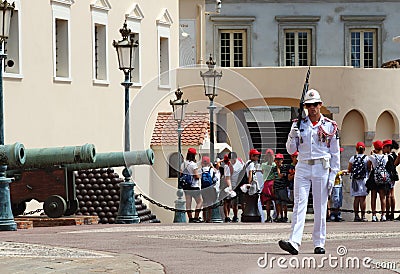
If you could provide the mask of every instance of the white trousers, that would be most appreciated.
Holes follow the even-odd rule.
[[[310,186],[312,186],[314,217],[314,225],[312,237],[313,241],[315,247],[325,247],[326,229],[326,218],[328,195],[328,183],[329,169],[324,168],[322,164],[309,165],[305,163],[297,162],[294,182],[294,205],[292,219],[292,232],[289,240],[299,245],[300,247],[301,244],[305,221],[307,208],[308,198],[310,190]]]

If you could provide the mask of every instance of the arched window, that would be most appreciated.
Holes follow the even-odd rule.
[[[168,160],[169,165],[169,169],[168,176],[170,178],[177,178],[178,176],[178,172],[179,168],[177,168],[178,164],[178,155],[180,155],[176,152],[174,153],[172,153],[169,157],[169,162]]]

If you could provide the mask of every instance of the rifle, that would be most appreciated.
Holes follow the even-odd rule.
[[[304,109],[304,98],[306,93],[307,93],[309,85],[310,67],[309,65],[309,67],[306,76],[305,82],[303,88],[302,95],[300,100],[300,104],[298,112],[297,128],[300,129],[301,119],[302,121],[302,116]]]

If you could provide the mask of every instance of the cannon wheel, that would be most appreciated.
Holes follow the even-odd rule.
[[[61,196],[57,195],[53,195],[48,197],[45,201],[43,206],[45,214],[49,217],[52,218],[57,218],[63,216],[66,211],[67,206],[66,205],[66,201]]]
[[[12,204],[12,210],[13,216],[17,216],[23,214],[26,209],[26,202],[24,201],[22,202],[21,202],[17,204]]]
[[[79,207],[79,203],[78,199],[74,199],[74,200],[68,202],[69,206],[66,210],[64,214],[65,216],[69,216],[72,215],[77,212],[77,211]]]

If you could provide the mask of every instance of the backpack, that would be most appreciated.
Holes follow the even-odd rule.
[[[364,161],[366,155],[360,156],[355,155],[354,157],[354,161],[352,165],[352,178],[355,179],[362,179],[366,178],[367,173]]]
[[[399,180],[399,176],[397,170],[396,171],[396,166],[394,165],[395,157],[397,157],[398,156],[394,156],[391,152],[391,154],[388,154],[388,161],[386,165],[386,169],[387,169],[390,175],[391,181],[395,182]]]
[[[186,165],[179,179],[178,187],[185,190],[191,187],[193,182],[193,176],[189,174],[189,172],[187,168],[187,166]]]
[[[377,163],[375,168],[374,169],[374,179],[376,184],[380,185],[392,182],[388,171],[387,170],[383,160],[384,158],[383,156],[380,158],[375,155],[374,157],[375,157]]]
[[[214,171],[212,175],[211,174],[211,169],[210,167],[208,171],[204,171],[202,167],[201,172],[202,170],[201,177],[201,188],[203,189],[211,186],[215,184],[217,180],[216,176]]]

